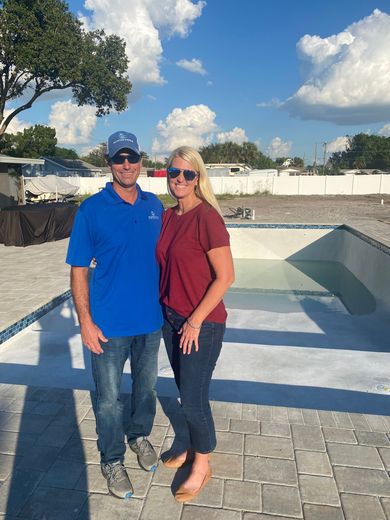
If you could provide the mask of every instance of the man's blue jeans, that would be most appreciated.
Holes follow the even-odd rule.
[[[209,453],[215,449],[216,443],[216,437],[214,424],[209,401],[209,388],[212,374],[221,350],[223,337],[225,330],[225,323],[203,322],[198,339],[199,349],[197,353],[193,345],[190,355],[183,354],[179,346],[180,338],[179,331],[186,318],[181,316],[166,306],[165,311],[165,321],[163,327],[163,336],[167,352],[174,374],[176,383],[180,392],[181,402],[181,409],[185,417],[190,436],[191,448],[200,453]]]
[[[107,343],[100,342],[105,353],[99,355],[92,353],[92,368],[96,389],[96,402],[95,406],[96,426],[98,437],[98,448],[101,454],[101,462],[108,463],[119,461],[123,462],[126,449],[124,438],[125,433],[130,444],[135,441],[137,437],[148,436],[151,431],[156,411],[156,387],[158,364],[158,352],[161,336],[161,329],[146,335],[109,338]],[[125,363],[129,357],[130,361],[132,380],[131,415],[129,425],[124,433],[123,418],[123,404],[120,399],[121,380]]]

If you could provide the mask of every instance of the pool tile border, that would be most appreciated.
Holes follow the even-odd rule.
[[[57,296],[45,304],[34,311],[28,314],[16,322],[11,325],[0,331],[0,345],[4,342],[24,329],[33,323],[47,313],[68,299],[71,295],[71,291],[69,289],[63,293]]]
[[[331,224],[286,224],[264,223],[235,223],[225,222],[228,229],[229,228],[260,228],[283,229],[337,229],[343,227],[343,225]]]

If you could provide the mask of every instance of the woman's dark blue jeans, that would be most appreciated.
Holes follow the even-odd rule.
[[[167,352],[174,374],[176,383],[180,393],[182,411],[185,417],[189,431],[191,446],[197,453],[210,453],[215,449],[216,443],[215,429],[209,401],[209,388],[212,375],[221,350],[223,337],[225,330],[225,323],[203,322],[199,336],[199,349],[197,353],[193,347],[190,355],[183,353],[179,346],[180,338],[178,332],[186,319],[166,306],[165,311],[165,320],[163,328],[163,336]]]
[[[125,433],[130,445],[137,437],[148,436],[152,428],[156,410],[156,395],[155,386],[157,381],[158,359],[158,353],[161,336],[161,329],[151,333],[137,336],[113,337],[106,343],[101,342],[104,353],[99,355],[92,353],[92,370],[96,388],[96,401],[95,405],[96,427],[98,438],[98,448],[101,454],[101,463],[111,463],[118,460],[123,461],[126,448],[124,440]],[[125,363],[128,358],[130,359],[132,382],[131,409],[130,422],[125,432],[123,424],[123,404],[120,398],[120,390],[123,371]]]

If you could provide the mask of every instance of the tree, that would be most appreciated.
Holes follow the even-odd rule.
[[[74,160],[79,159],[79,157],[77,153],[74,149],[70,149],[56,146],[54,151],[54,155],[55,157],[59,157],[65,159],[69,159]]]
[[[61,0],[0,0],[0,140],[12,119],[23,111],[29,109],[39,97],[50,91],[70,89],[78,105],[95,105],[97,117],[110,113],[111,108],[122,112],[127,106],[127,95],[131,89],[131,84],[126,74],[128,62],[125,52],[125,42],[116,35],[105,36],[104,31],[85,31],[80,21],[69,11],[66,3]],[[6,106],[12,102],[12,107],[9,113],[5,114]],[[14,106],[18,100],[20,106]]]
[[[274,168],[275,164],[271,159],[260,152],[254,143],[246,142],[241,145],[231,142],[224,143],[212,144],[201,148],[199,151],[205,163],[244,163],[253,168],[257,168],[261,169],[268,168]]]
[[[106,157],[107,150],[107,146],[105,142],[102,142],[93,149],[85,156],[84,155],[81,159],[97,167],[103,167],[107,166]]]
[[[302,158],[297,156],[295,156],[292,160],[292,166],[296,168],[304,168],[304,162]]]
[[[371,169],[390,170],[390,137],[360,133],[348,138],[346,149],[345,151],[333,153],[329,160],[333,168],[344,169],[359,169],[364,168]]]
[[[0,149],[1,152],[12,156],[19,157],[38,158],[43,155],[55,155],[55,151],[57,142],[56,133],[55,129],[42,125],[36,125],[15,134],[6,134],[2,142]]]

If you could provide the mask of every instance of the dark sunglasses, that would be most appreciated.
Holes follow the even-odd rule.
[[[122,164],[124,164],[125,160],[127,159],[129,163],[134,164],[135,164],[139,162],[141,158],[139,155],[135,154],[117,154],[110,158],[110,162],[117,165]]]
[[[171,167],[167,169],[167,173],[169,177],[173,179],[176,178],[182,173],[186,181],[192,181],[197,177],[198,173],[192,170],[182,169],[177,168],[173,167]]]

